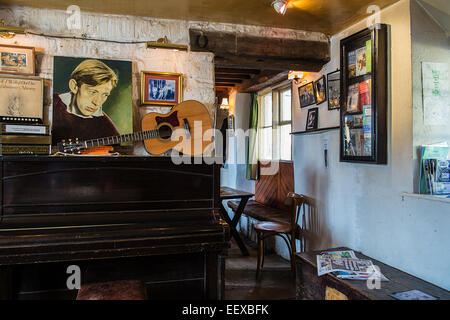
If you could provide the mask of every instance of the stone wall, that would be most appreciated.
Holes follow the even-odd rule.
[[[170,108],[140,107],[140,71],[180,73],[184,74],[184,100],[196,100],[206,105],[213,121],[215,105],[214,74],[214,56],[210,53],[188,52],[160,49],[147,49],[145,41],[154,41],[165,36],[173,43],[182,44],[189,44],[189,28],[219,31],[248,33],[261,36],[328,41],[327,37],[322,34],[294,30],[201,22],[160,19],[145,17],[100,14],[81,11],[79,15],[79,25],[73,24],[75,12],[14,6],[0,6],[0,18],[5,20],[6,24],[28,28],[28,35],[18,35],[12,39],[0,39],[0,44],[12,44],[35,47],[37,54],[37,75],[46,79],[45,102],[45,115],[47,123],[51,123],[52,115],[52,99],[53,56],[83,57],[132,61],[133,83],[133,123],[134,131],[140,131],[141,117],[150,112],[167,113]],[[140,155],[147,155],[141,143],[137,143],[133,153]]]

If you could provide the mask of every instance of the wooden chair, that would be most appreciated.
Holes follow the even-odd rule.
[[[264,264],[264,240],[272,236],[280,236],[286,243],[289,249],[291,264],[291,270],[295,279],[295,266],[296,238],[300,238],[300,250],[303,251],[306,249],[306,244],[303,235],[303,229],[299,225],[299,219],[302,214],[302,226],[306,226],[306,209],[307,199],[305,196],[296,194],[291,192],[286,196],[285,205],[288,206],[290,213],[290,223],[270,222],[262,222],[255,225],[254,228],[257,233],[258,243],[258,252],[256,277],[259,278]]]

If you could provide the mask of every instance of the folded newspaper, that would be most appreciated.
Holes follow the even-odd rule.
[[[380,269],[374,266],[371,260],[358,259],[352,249],[347,251],[339,251],[325,252],[317,256],[318,276],[321,276],[328,273],[334,273],[339,279],[356,280],[371,280],[390,281],[378,270]]]

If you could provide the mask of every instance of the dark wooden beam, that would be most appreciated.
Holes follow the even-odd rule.
[[[234,87],[237,85],[233,83],[220,82],[216,82],[215,85],[215,86],[222,87]]]
[[[216,65],[215,69],[215,73],[228,74],[242,74],[246,75],[249,74],[251,75],[258,74],[262,71],[260,69],[256,69],[240,68],[235,68],[221,67]]]
[[[220,78],[216,77],[215,82],[221,82],[232,83],[236,83],[238,84],[243,82],[243,80],[241,79],[228,79]]]
[[[216,79],[249,79],[252,77],[248,74],[233,74],[217,73],[216,71]]]
[[[215,64],[219,66],[237,67],[238,68],[243,67],[257,69],[287,70],[318,71],[330,60],[330,43],[328,42],[309,40],[301,40],[278,38],[260,37],[213,31],[202,31],[194,29],[189,29],[191,51],[206,51],[215,53]]]
[[[252,79],[244,82],[236,87],[238,92],[245,92],[249,93],[253,92],[257,92],[261,90],[275,85],[288,79],[289,71],[277,72],[273,70],[266,70],[262,71],[260,75],[255,77]]]

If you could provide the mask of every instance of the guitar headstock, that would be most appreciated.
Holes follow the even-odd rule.
[[[66,153],[72,153],[70,154],[77,153],[81,153],[81,149],[82,150],[86,148],[84,142],[80,142],[77,137],[75,140],[69,139],[67,141],[65,140],[57,144],[58,150],[59,152]]]

